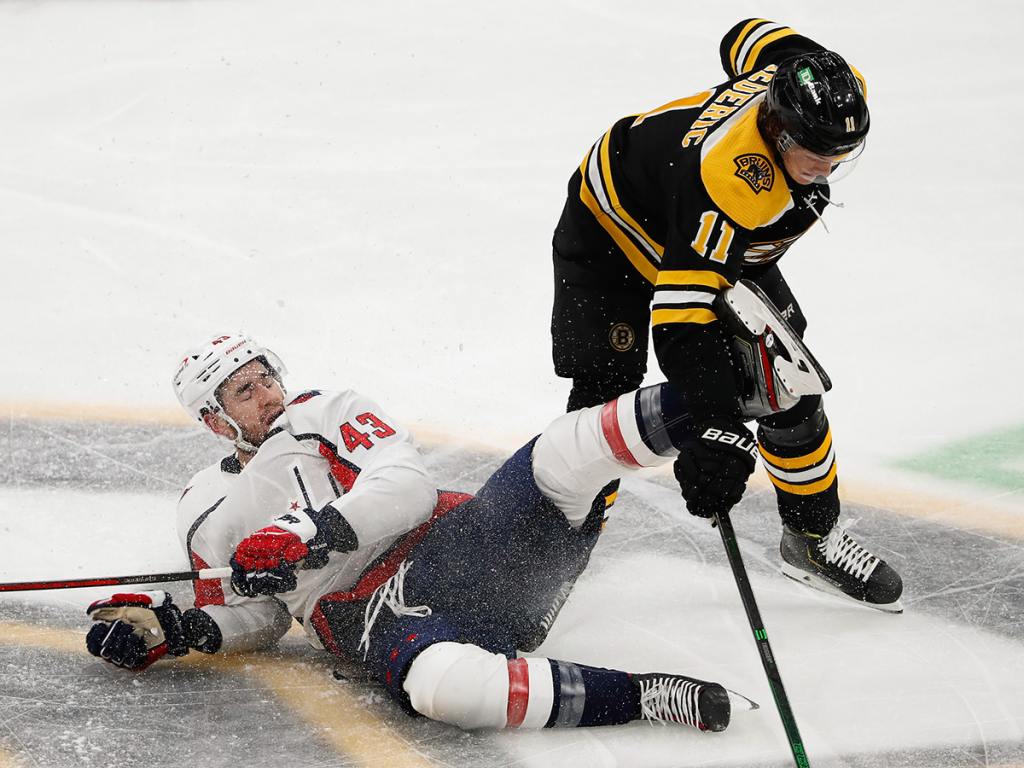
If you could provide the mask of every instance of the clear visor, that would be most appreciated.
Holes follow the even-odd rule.
[[[858,161],[864,150],[866,143],[866,139],[849,152],[834,156],[826,156],[813,153],[815,157],[830,164],[831,170],[826,177],[818,177],[815,182],[832,184],[845,178],[850,175],[856,166]]]

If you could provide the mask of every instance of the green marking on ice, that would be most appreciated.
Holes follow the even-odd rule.
[[[978,484],[1005,490],[1024,490],[1024,425],[1011,429],[989,433],[946,444],[895,463],[897,467],[943,479]]]

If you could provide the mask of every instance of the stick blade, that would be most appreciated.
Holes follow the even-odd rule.
[[[756,702],[730,689],[726,689],[730,702],[731,707],[733,711],[751,711],[759,709],[760,705]]]

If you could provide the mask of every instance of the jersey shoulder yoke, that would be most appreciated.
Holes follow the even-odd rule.
[[[782,170],[773,152],[761,135],[757,125],[757,109],[764,97],[753,100],[727,120],[709,135],[702,148],[700,171],[703,184],[714,204],[740,227],[749,230],[771,223],[792,206],[792,198]]]

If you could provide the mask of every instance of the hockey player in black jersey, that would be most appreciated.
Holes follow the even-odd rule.
[[[646,370],[649,329],[659,364],[703,429],[753,438],[745,423],[752,415],[742,411],[731,338],[714,307],[717,296],[744,277],[760,287],[800,336],[807,323],[777,264],[790,245],[818,221],[830,201],[829,183],[861,153],[870,123],[864,78],[838,55],[788,27],[760,18],[737,23],[721,40],[720,57],[729,80],[650,111],[618,120],[590,149],[570,181],[568,198],[553,238],[555,289],[552,326],[555,373],[573,380],[568,410],[596,404],[640,386]],[[820,395],[811,395],[784,409],[775,404],[757,418],[760,455],[776,490],[783,527],[781,549],[786,576],[898,613],[903,582],[893,569],[853,540],[839,521],[838,481],[831,433]],[[739,502],[751,469],[720,442],[701,440],[682,452],[674,467],[690,512],[708,517]]]

